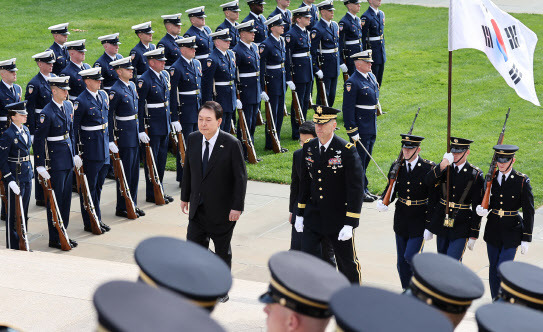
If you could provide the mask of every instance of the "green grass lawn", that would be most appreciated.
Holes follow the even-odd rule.
[[[399,152],[399,134],[407,131],[417,108],[422,108],[413,134],[425,136],[422,157],[439,162],[446,149],[447,79],[448,58],[447,39],[448,9],[386,4],[380,8],[386,12],[386,30],[387,61],[380,101],[387,114],[378,118],[378,136],[373,155],[383,169],[387,169]],[[71,34],[69,40],[87,39],[87,62],[91,64],[104,52],[97,36],[119,32],[122,44],[119,52],[126,57],[138,40],[130,26],[151,20],[155,31],[154,43],[158,42],[165,32],[160,15],[180,12],[201,4],[206,5],[207,23],[213,30],[224,20],[219,4],[227,1],[208,0],[203,2],[177,1],[174,6],[171,1],[89,1],[23,0],[12,6],[3,7],[2,37],[0,41],[0,59],[18,58],[19,75],[18,82],[22,87],[37,73],[37,68],[30,56],[44,50],[53,43],[47,26],[70,21],[70,29],[81,30]],[[507,85],[482,52],[474,50],[454,51],[453,68],[453,110],[452,135],[475,139],[469,160],[486,172],[492,156],[492,146],[496,143],[508,106],[511,110],[505,142],[520,145],[515,167],[530,176],[537,206],[543,204],[543,173],[540,165],[543,153],[543,123],[542,110],[521,99]],[[299,147],[297,142],[291,141],[290,120],[285,118],[282,135],[282,146],[289,148],[289,153],[277,155],[264,150],[264,126],[258,127],[256,134],[256,153],[264,160],[257,165],[248,165],[249,177],[254,180],[289,183],[293,151]],[[540,43],[536,49],[534,60],[536,90],[543,102],[543,52]],[[543,36],[543,16],[530,14],[513,14],[539,36]],[[381,192],[385,185],[385,180],[373,164],[367,169],[372,192]],[[345,12],[344,4],[336,2],[335,20],[339,21]],[[341,109],[343,88],[339,86],[335,106]],[[242,20],[249,12],[245,1],[240,1]],[[265,17],[274,9],[274,1],[270,0],[265,7]],[[347,138],[340,115],[338,135]],[[189,26],[187,16],[183,15],[182,34]],[[291,9],[298,7],[300,1],[292,1]],[[175,163],[170,159],[168,169],[175,169]],[[290,92],[286,102],[290,106]],[[362,12],[368,7],[363,4]]]

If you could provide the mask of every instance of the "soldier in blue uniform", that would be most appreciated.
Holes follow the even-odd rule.
[[[122,55],[118,53],[120,44],[119,39],[119,33],[113,34],[98,37],[101,42],[103,46],[105,51],[103,55],[94,63],[94,67],[101,67],[101,75],[103,78],[102,84],[102,88],[108,92],[111,87],[116,81],[118,79],[117,75],[115,71],[110,64],[110,62],[121,59]]]
[[[254,21],[255,35],[254,42],[257,47],[268,37],[268,30],[265,24],[266,18],[262,14],[264,10],[264,6],[265,2],[262,0],[247,0],[247,5],[248,3],[250,9],[250,13],[243,19],[242,23],[244,23],[252,20]]]
[[[364,50],[368,49],[372,49],[373,58],[374,62],[372,66],[372,71],[376,77],[380,86],[382,84],[382,80],[386,58],[384,34],[383,36],[385,22],[385,15],[383,11],[379,10],[381,4],[381,0],[368,0],[370,6],[366,12],[361,16],[362,34],[362,45]]]
[[[19,195],[22,199],[22,213],[28,230],[28,207],[32,188],[33,168],[30,159],[30,151],[31,145],[30,132],[24,125],[27,118],[27,113],[25,107],[25,100],[5,105],[11,124],[0,137],[0,167],[3,177],[3,184],[8,195],[9,213],[8,211],[9,218],[6,224],[6,247],[12,249],[19,249],[19,237],[16,228],[15,205],[19,203],[15,199],[15,195]]]
[[[33,146],[35,166],[37,173],[46,179],[50,179],[52,187],[57,201],[58,211],[63,221],[64,227],[68,230],[70,215],[73,166],[82,167],[82,160],[75,152],[75,146],[73,122],[74,112],[72,103],[67,100],[69,87],[69,77],[52,77],[47,80],[51,87],[52,99],[39,114],[35,136],[35,142]],[[51,209],[48,201],[47,214],[49,237],[49,247],[61,249],[58,232],[53,224]],[[77,247],[77,241],[70,239],[71,247]],[[44,190],[37,190],[42,186],[38,184],[35,192]]]
[[[55,61],[52,72],[56,75],[60,75],[61,71],[66,67],[70,58],[68,51],[65,44],[70,33],[68,30],[69,23],[65,23],[52,26],[48,28],[53,36],[55,42],[48,48],[55,53]]]
[[[145,215],[144,211],[137,207],[137,199],[139,176],[139,170],[140,160],[138,135],[139,131],[138,112],[138,96],[135,85],[132,81],[133,74],[135,70],[130,58],[125,58],[111,62],[111,64],[116,71],[119,79],[112,87],[109,94],[109,110],[108,115],[110,148],[111,152],[116,153],[118,152],[121,159],[125,175],[126,182],[130,191],[137,215],[141,217]],[[127,210],[124,199],[119,189],[119,184],[117,181],[117,193],[116,216],[127,217]],[[114,137],[117,137],[117,146],[114,142]]]
[[[357,53],[351,56],[356,67],[356,71],[352,75],[345,83],[343,97],[344,124],[352,143],[360,141],[367,150],[370,155],[365,152],[363,148],[357,145],[358,152],[360,156],[363,168],[364,180],[364,202],[372,202],[379,197],[370,193],[368,189],[368,182],[366,173],[370,160],[370,156],[373,152],[373,147],[376,140],[377,128],[376,121],[379,104],[379,88],[374,75],[371,72],[371,63],[372,61],[371,50]]]
[[[181,37],[179,36],[181,29],[181,13],[171,15],[162,15],[161,17],[163,20],[166,31],[166,35],[161,39],[157,45],[157,48],[163,48],[166,59],[165,68],[167,71],[173,63],[180,57],[180,51],[175,41]]]
[[[139,98],[138,107],[139,129],[139,139],[141,143],[150,143],[156,164],[157,172],[162,183],[165,169],[168,149],[168,141],[170,130],[171,121],[170,110],[170,76],[168,72],[164,70],[166,60],[164,47],[144,53],[147,58],[150,68],[138,79],[137,90]],[[146,201],[155,203],[155,199],[153,190],[153,186],[149,178],[146,163],[144,163],[146,179]],[[164,194],[165,203],[173,202],[173,197],[169,195]],[[145,133],[145,122],[147,120],[149,136]]]
[[[201,91],[202,95],[202,103],[209,101],[216,101],[223,107],[223,115],[221,125],[221,130],[229,132],[231,127],[231,122],[235,110],[243,106],[241,102],[236,96],[236,63],[235,54],[229,48],[231,37],[228,29],[224,29],[211,34],[215,47],[203,66],[202,87]]]
[[[140,42],[132,49],[130,53],[132,65],[134,67],[133,76],[133,81],[137,81],[137,80],[144,72],[148,70],[149,66],[146,57],[142,55],[149,51],[156,49],[155,45],[151,43],[152,41],[154,31],[152,29],[151,25],[151,21],[144,23],[132,26],[132,30],[133,29],[140,40]]]
[[[440,195],[439,203],[437,202],[424,234],[425,241],[433,239],[433,234],[437,234],[437,249],[439,253],[447,255],[457,260],[461,261],[466,248],[473,250],[475,242],[479,235],[481,216],[477,215],[476,208],[482,201],[484,182],[482,173],[480,169],[470,164],[467,160],[470,153],[470,144],[474,141],[461,138],[451,137],[450,144],[451,152],[444,154],[443,160],[428,173],[425,180],[427,185],[436,187]],[[449,214],[446,216],[446,207],[447,191],[449,199]],[[450,166],[450,179],[447,183],[447,170]]]
[[[319,15],[318,10],[316,5],[314,4],[315,0],[303,0],[299,8],[304,7],[310,7],[311,17],[311,21],[308,27],[307,28],[308,30],[312,30],[317,22],[319,21]]]
[[[8,116],[8,110],[6,109],[6,105],[15,103],[21,101],[22,89],[19,85],[15,83],[17,79],[17,73],[18,69],[16,66],[16,58],[9,59],[11,60],[0,61],[0,75],[2,82],[0,85],[0,134],[9,127]]]
[[[514,169],[513,165],[516,161],[515,154],[519,147],[514,145],[497,145],[493,147],[496,155],[498,171],[492,181],[486,185],[491,185],[491,193],[489,205],[489,209],[485,209],[478,204],[476,211],[479,216],[487,218],[484,235],[484,239],[486,243],[489,262],[489,281],[491,293],[493,299],[497,296],[500,285],[500,279],[498,275],[498,266],[505,261],[513,260],[520,244],[522,254],[526,254],[532,239],[534,220],[534,202],[530,179],[524,174]],[[522,207],[522,216],[518,213]]]
[[[205,18],[207,17],[204,12],[205,6],[201,6],[199,7],[190,9],[185,11],[188,15],[189,18],[192,25],[186,32],[184,35],[185,38],[195,36],[196,47],[196,54],[195,58],[201,61],[205,61],[211,52],[213,48],[213,42],[211,37],[209,36],[212,32],[210,28],[205,25]]]
[[[340,56],[344,57],[346,63],[342,64],[347,66],[347,72],[343,66],[342,71],[352,75],[355,70],[353,59],[351,56],[362,51],[362,28],[360,19],[356,16],[360,10],[360,0],[343,0],[348,11],[340,21],[339,26],[340,33],[339,36],[339,48]]]
[[[301,110],[305,119],[309,105],[313,75],[313,65],[310,51],[311,47],[311,40],[307,28],[311,18],[310,7],[302,7],[292,11],[293,19],[293,24],[289,31],[284,36],[286,43],[286,60],[285,64],[286,72],[286,83],[292,91],[296,91],[301,105]],[[299,140],[298,125],[296,118],[296,113],[292,104],[291,112],[292,140]]]
[[[284,23],[285,23],[284,27],[284,31],[283,35],[289,31],[291,27],[292,23],[292,14],[288,7],[290,4],[290,0],[276,0],[277,4],[277,6],[268,17],[268,19],[275,16],[276,15],[281,15],[281,17]]]
[[[273,117],[275,121],[275,126],[279,140],[283,121],[285,103],[286,81],[285,61],[286,57],[285,41],[281,36],[284,32],[284,28],[285,24],[280,14],[277,14],[265,22],[270,32],[268,38],[263,41],[259,46],[260,58],[260,80],[262,92],[261,96],[264,101],[269,100]],[[272,145],[271,138],[266,130],[266,138],[265,149],[272,150]]]
[[[333,0],[326,0],[317,5],[322,17],[320,21],[316,22],[311,32],[311,51],[314,64],[314,70],[318,78],[323,80],[328,104],[331,108],[335,100],[340,63],[339,44],[339,27],[337,23],[332,21],[334,14]],[[320,84],[317,84],[317,90],[320,91]],[[325,104],[322,100],[318,103]],[[316,95],[320,96],[320,92]]]
[[[239,39],[239,34],[237,29],[235,28],[238,23],[237,22],[239,18],[239,13],[241,10],[239,7],[239,0],[235,0],[221,5],[220,6],[223,10],[225,17],[225,21],[216,28],[215,32],[225,29],[229,29],[229,35],[231,39],[229,48],[232,49],[238,43]]]
[[[69,84],[70,88],[69,93],[69,100],[73,102],[86,88],[84,81],[79,74],[80,71],[85,70],[91,68],[89,64],[83,62],[85,59],[85,52],[87,51],[85,47],[85,39],[68,42],[65,45],[70,55],[70,60],[67,65],[60,74],[60,76],[70,76]]]

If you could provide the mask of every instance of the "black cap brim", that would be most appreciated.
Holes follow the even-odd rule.
[[[271,304],[276,302],[272,297],[270,292],[267,292],[263,294],[259,297],[259,302],[266,304]]]

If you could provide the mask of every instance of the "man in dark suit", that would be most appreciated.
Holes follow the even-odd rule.
[[[230,134],[219,129],[222,121],[222,108],[217,102],[208,101],[198,110],[198,125],[199,131],[191,133],[188,138],[182,183],[181,198],[181,208],[184,214],[189,214],[189,222],[187,232],[187,239],[208,248],[209,239],[213,240],[216,254],[221,258],[231,267],[232,256],[230,243],[235,225],[244,208],[247,180],[247,174],[240,141]]]

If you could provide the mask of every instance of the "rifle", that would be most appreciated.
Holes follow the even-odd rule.
[[[170,124],[171,128],[170,135],[170,140],[172,144],[172,146],[174,150],[174,154],[179,154],[180,163],[182,167],[184,166],[185,152],[186,147],[183,134],[181,131],[177,132],[174,127]],[[177,99],[178,105],[180,105],[179,90],[177,87]],[[180,112],[177,113],[180,114]]]
[[[271,106],[269,101],[265,101],[265,109],[267,128],[267,132],[271,139],[274,153],[281,153],[281,148],[280,141],[277,135],[277,132],[273,115],[271,110]],[[267,94],[267,87],[265,84],[265,91]]]
[[[234,121],[232,118],[231,120],[230,133],[231,135],[236,137],[237,136],[236,133]]]
[[[382,200],[384,205],[388,206],[390,203],[390,197],[391,199],[393,189],[399,173],[399,169],[401,165],[404,158],[403,154],[403,150],[401,149],[398,157],[394,163],[392,169],[389,174],[388,178],[389,180],[389,184],[385,195]],[[420,106],[417,111],[408,134],[411,135],[413,131],[414,127],[416,121],[420,111]]]
[[[260,126],[264,124],[264,123],[260,109],[257,109],[257,115],[256,122],[256,126]]]
[[[153,186],[154,197],[156,205],[162,205],[166,204],[164,197],[164,193],[156,167],[154,156],[149,142],[144,144],[145,154],[145,160],[147,167],[148,172],[148,176]],[[149,119],[147,104],[145,104],[145,108],[146,116],[144,120],[144,128],[145,132],[149,137],[148,128],[150,127],[148,123]]]
[[[326,94],[326,88],[323,79],[317,78],[319,90],[318,88],[319,96],[323,106],[329,106],[329,105]],[[319,69],[322,73],[322,66],[324,55],[323,57],[322,48],[322,42],[319,42],[319,55],[317,55],[317,60],[316,58],[318,70]]]
[[[497,156],[495,151],[493,156],[489,171],[485,177],[485,191],[481,205],[484,209],[488,209],[489,205],[490,196],[491,190],[491,185],[497,171]],[[504,123],[503,127],[497,142],[498,145],[503,143],[504,135],[508,118],[510,111],[510,107],[509,107]]]
[[[283,114],[284,116],[288,116],[290,115],[287,110],[286,105],[285,103],[283,109]]]
[[[253,164],[257,164],[258,162],[255,149],[254,150],[254,145],[251,138],[249,130],[247,126],[245,115],[242,109],[237,108],[239,120],[238,118],[238,124],[240,129],[242,142],[246,147],[247,150],[249,163]],[[240,86],[239,83],[236,90],[237,99],[240,99]]]
[[[298,96],[296,91],[295,90],[291,90],[292,94],[292,104],[294,108],[295,114],[295,118],[298,125],[302,125],[303,122],[305,122],[305,119],[302,112],[301,108],[301,104]],[[291,68],[291,73],[292,77],[294,75],[295,67],[292,61],[292,54],[289,53]]]
[[[18,235],[19,241],[19,250],[30,251],[28,238],[27,236],[26,223],[23,206],[22,199],[20,195],[14,194],[15,198],[15,218],[16,230]],[[19,175],[21,171],[20,150],[18,152],[18,160],[16,164],[16,182],[19,187]]]
[[[9,205],[8,204],[7,197],[6,193],[5,188],[1,182],[0,185],[0,195],[2,202],[6,208],[7,209]],[[0,177],[3,179],[1,172],[0,173]]]
[[[348,57],[346,53],[345,34],[343,37],[343,44],[342,57],[343,65],[344,63],[347,67],[347,57]],[[347,82],[348,78],[349,80],[349,76],[348,72],[342,72],[344,82]]]

